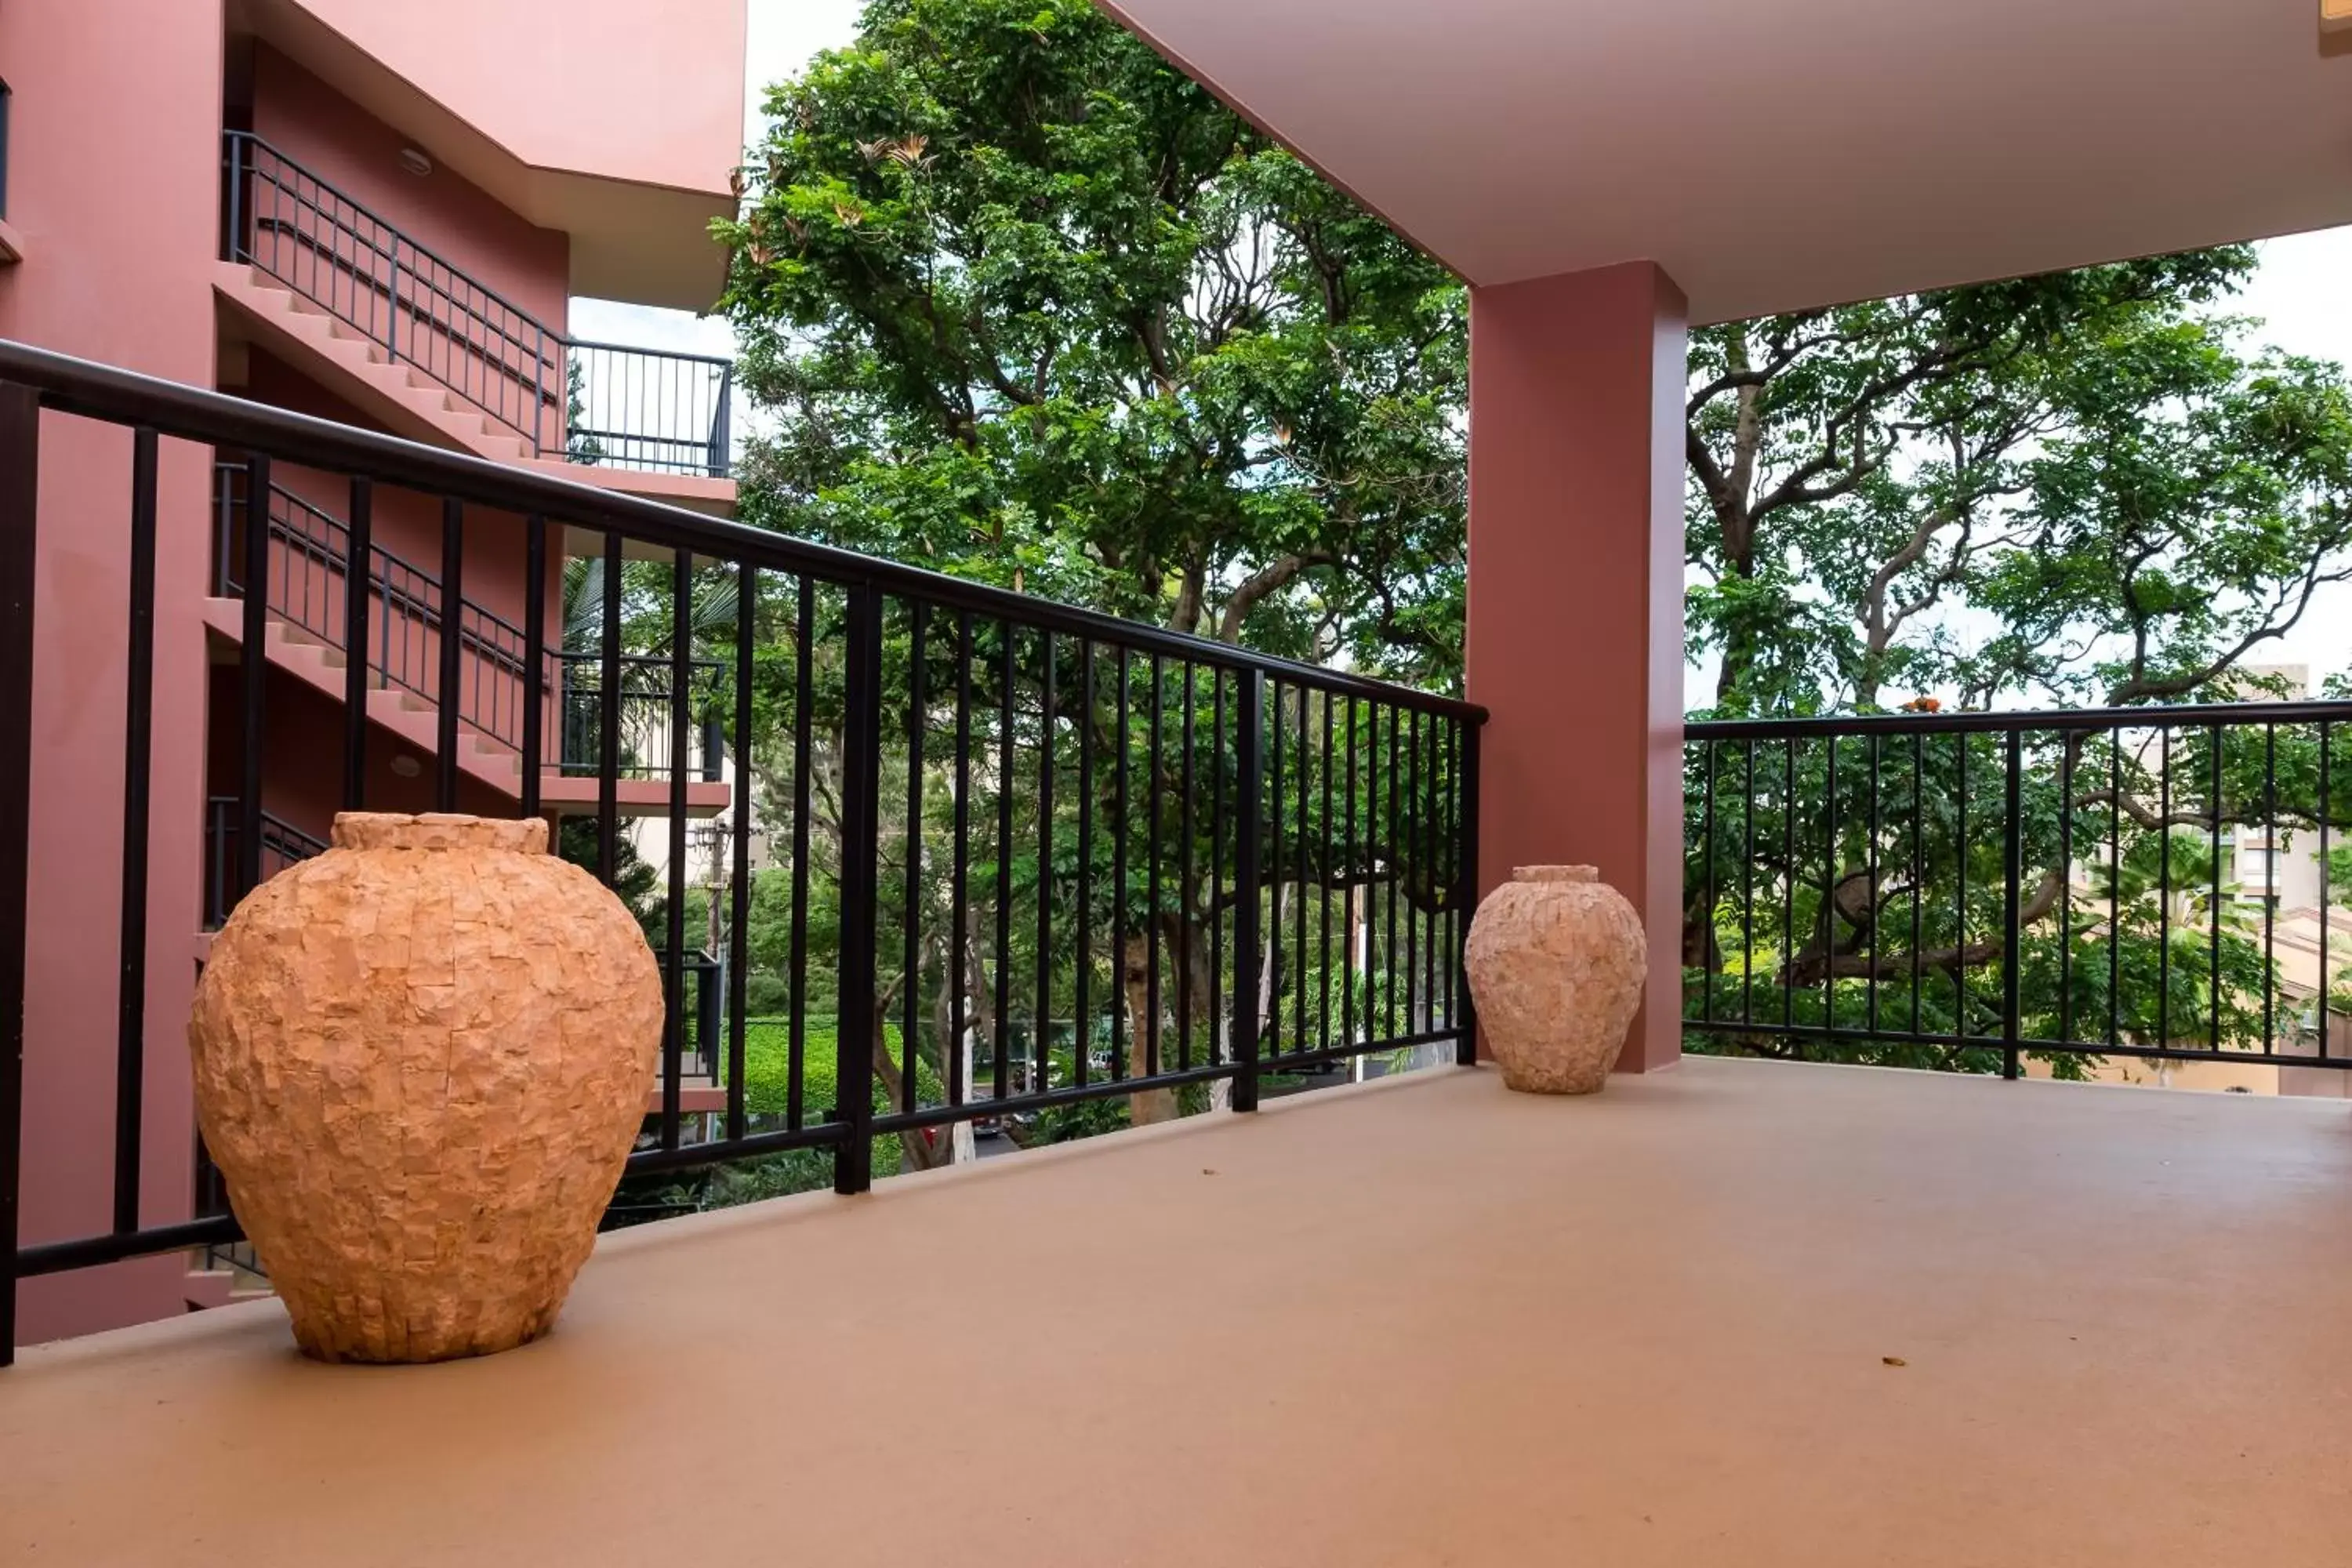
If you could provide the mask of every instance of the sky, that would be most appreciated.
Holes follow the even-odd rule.
[[[2348,304],[2343,280],[2352,278],[2352,227],[2264,241],[2258,247],[2261,265],[2252,285],[2226,305],[2227,313],[2261,319],[2258,339],[2291,352],[2352,366],[2352,304]],[[761,101],[766,85],[797,72],[817,50],[846,44],[854,36],[861,0],[749,0],[745,138],[747,146],[761,134]],[[723,321],[673,311],[582,299],[572,305],[572,326],[582,337],[723,355],[733,352],[732,334]],[[2258,656],[2259,662],[2309,665],[2315,687],[2328,675],[2352,671],[2352,584],[2322,591],[2294,633]],[[1694,668],[1687,679],[1693,700],[1704,702],[1712,693],[1713,670]]]

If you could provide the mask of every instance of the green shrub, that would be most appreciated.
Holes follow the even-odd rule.
[[[745,1106],[751,1114],[783,1117],[789,1110],[790,1022],[782,1017],[747,1017],[745,1021]],[[803,1105],[804,1125],[815,1125],[838,1103],[835,1025],[829,1019],[807,1021],[803,1033]],[[903,1148],[897,1134],[874,1139],[873,1171],[877,1178],[898,1173]],[[928,1062],[917,1061],[917,1104],[943,1104],[944,1088]],[[895,1111],[885,1081],[877,1073],[872,1095],[877,1115]],[[896,1025],[885,1025],[885,1040],[895,1058],[900,1049],[901,1035]]]
[[[747,1018],[756,1019],[786,1014],[792,1006],[792,987],[786,976],[758,971],[744,977]]]

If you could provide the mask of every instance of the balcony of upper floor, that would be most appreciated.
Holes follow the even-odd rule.
[[[231,105],[248,96],[257,111],[251,128],[300,153],[284,131],[284,114],[320,106],[349,129],[380,128],[394,143],[428,152],[437,170],[462,180],[525,226],[563,238],[562,285],[573,294],[699,310],[713,300],[723,279],[723,256],[706,235],[709,221],[734,212],[734,173],[742,152],[746,33],[745,0],[680,0],[653,7],[628,0],[573,0],[554,8],[537,0],[230,0],[227,8]],[[297,74],[309,88],[298,96],[278,91]]]
[[[446,161],[446,144],[410,134],[262,38],[250,41],[232,76],[222,159],[222,258],[213,275],[224,375],[235,374],[253,348],[295,366],[363,418],[406,436],[725,515],[733,507],[733,369],[730,357],[588,340],[568,330],[571,299],[583,294],[643,303],[678,296],[583,275],[583,236],[541,221]],[[688,299],[698,308],[715,300],[725,260],[702,216],[667,220],[700,259]]]

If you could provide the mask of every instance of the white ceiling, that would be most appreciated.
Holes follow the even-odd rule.
[[[2315,0],[1106,0],[1140,33],[1474,283],[1507,282],[1634,259],[1656,260],[1684,287],[1699,323],[2352,223],[2352,53],[2323,53]]]

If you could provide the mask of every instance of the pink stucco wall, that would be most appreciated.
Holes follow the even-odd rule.
[[[687,190],[721,192],[741,154],[745,0],[564,0],[559,6],[540,0],[295,0],[306,11],[529,164]]]
[[[1643,263],[1472,291],[1470,494],[1466,649],[1466,694],[1493,714],[1481,740],[1481,894],[1524,863],[1591,863],[1642,911],[1649,937],[1649,983],[1620,1068],[1652,1070],[1679,1058],[1679,941],[1682,876],[1683,425],[1686,331],[1682,294],[1656,267]]]
[[[26,239],[23,262],[0,269],[0,334],[200,385],[214,371],[214,309],[205,265],[216,245],[223,17],[219,0],[79,0],[73,5],[0,3],[0,68],[13,87],[9,219]],[[24,1238],[33,1242],[107,1229],[110,1172],[126,662],[128,433],[55,415],[44,416],[36,610],[30,920],[27,945]],[[167,441],[161,467],[151,845],[142,1219],[151,1225],[187,1217],[192,1194],[193,1118],[181,1038],[194,977],[192,942],[199,914],[205,649],[197,601],[207,567],[210,451]],[[26,1282],[18,1335],[26,1342],[179,1311],[185,1258],[173,1255]]]
[[[567,318],[570,263],[568,237],[559,231],[536,227],[452,171],[439,166],[422,177],[403,171],[398,157],[411,139],[376,119],[265,43],[253,47],[251,129],[284,153],[553,331],[563,331]],[[450,56],[470,56],[476,51],[444,49]],[[383,8],[404,12],[406,5]]]

